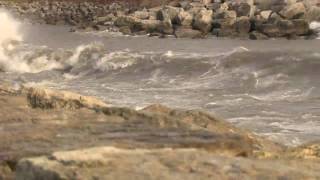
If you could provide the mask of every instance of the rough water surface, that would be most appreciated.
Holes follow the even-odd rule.
[[[71,90],[87,95],[96,96],[116,106],[124,106],[139,109],[152,104],[159,103],[173,107],[191,109],[200,109],[216,114],[239,127],[245,128],[266,136],[270,139],[290,145],[297,145],[320,138],[320,113],[319,109],[320,93],[320,84],[318,80],[320,73],[320,44],[318,40],[307,41],[303,40],[291,41],[285,40],[251,41],[216,39],[197,40],[185,39],[160,39],[156,38],[123,36],[106,32],[94,33],[70,33],[66,27],[22,24],[18,26],[6,13],[0,13],[1,22],[8,22],[7,27],[12,28],[10,35],[0,36],[0,79],[13,81],[18,84],[22,83],[41,85],[58,89]]]

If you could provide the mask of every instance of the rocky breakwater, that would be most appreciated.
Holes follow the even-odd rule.
[[[314,143],[295,148],[289,148],[275,143],[247,131],[239,129],[226,122],[206,113],[193,110],[177,110],[159,105],[153,105],[138,111],[127,108],[113,107],[92,97],[88,97],[73,93],[61,91],[57,91],[36,87],[12,86],[8,83],[1,83],[0,88],[0,179],[21,179],[25,180],[40,179],[56,180],[69,179],[135,179],[213,179],[231,179],[235,178],[248,179],[320,179],[319,143]]]
[[[34,19],[35,21],[50,24],[69,24],[78,28],[75,29],[120,31],[125,34],[134,35],[143,35],[147,34],[164,37],[167,35],[173,35],[178,38],[203,38],[208,36],[229,37],[235,37],[255,39],[281,38],[283,37],[293,39],[300,37],[311,37],[316,34],[313,30],[309,28],[309,24],[314,21],[320,21],[320,9],[318,0],[184,0],[180,1],[171,1],[162,6],[152,7],[140,5],[134,7],[127,3],[119,3],[105,4],[88,1],[75,2],[65,1],[34,1],[31,3],[14,3],[6,1],[1,2],[2,6],[12,9],[22,17],[26,17]]]
[[[311,36],[315,33],[309,27],[310,22],[320,20],[320,7],[318,7],[316,2],[312,3],[309,1],[290,1],[280,0],[274,1],[244,0],[232,1],[208,0],[198,1],[200,0],[189,2],[183,1],[178,3],[177,7],[168,6],[153,8],[135,12],[126,16],[116,17],[115,25],[125,34],[144,34],[149,33],[153,35],[159,34],[164,35],[174,35],[179,38],[182,37],[196,38],[209,36],[211,35],[221,37],[237,37],[255,39],[262,39],[286,37],[291,39],[301,36],[306,37]]]
[[[112,29],[111,25],[117,16],[121,16],[129,13],[130,9],[129,10],[130,5],[126,1],[118,3],[111,3],[112,1],[108,3],[103,3],[99,1],[45,1],[47,0],[30,1],[30,2],[22,0],[15,1],[1,0],[0,3],[0,7],[4,8],[8,10],[18,18],[21,20],[25,20],[30,21],[33,23],[47,24],[52,25],[70,25],[76,27],[72,29],[83,30],[107,30],[108,27]]]

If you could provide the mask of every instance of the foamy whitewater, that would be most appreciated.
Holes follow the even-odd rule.
[[[316,39],[320,39],[320,22],[311,22],[309,27],[317,32],[318,32],[318,38]]]
[[[32,85],[40,85],[52,88],[76,91],[83,94],[96,96],[117,106],[126,106],[134,108],[140,108],[151,104],[158,103],[178,108],[199,109],[215,114],[225,119],[239,127],[246,128],[271,139],[289,145],[298,145],[307,141],[319,139],[320,135],[320,47],[320,40],[308,41],[303,40],[289,41],[285,40],[253,41],[209,39],[196,40],[186,39],[162,39],[143,37],[132,37],[83,33],[70,33],[66,27],[20,24],[12,19],[7,13],[1,12],[0,17],[1,28],[0,39],[0,79]],[[319,29],[319,23],[314,22],[309,25],[314,29]]]

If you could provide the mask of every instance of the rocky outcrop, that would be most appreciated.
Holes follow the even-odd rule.
[[[289,156],[302,159],[320,159],[320,143],[318,142],[314,142],[296,148],[292,148],[288,150],[288,156]]]
[[[71,109],[87,108],[92,109],[104,107],[107,107],[107,104],[97,99],[92,97],[84,96],[74,93],[63,91],[55,91],[47,89],[39,88],[30,88],[26,90],[27,92],[27,98],[29,103],[33,108],[50,109],[60,108]]]
[[[184,179],[188,180],[199,179],[203,180],[216,179],[292,179],[316,179],[320,178],[320,168],[317,162],[304,162],[292,161],[270,160],[256,160],[240,158],[233,158],[215,155],[207,152],[195,149],[148,149],[120,149],[112,147],[100,147],[98,148],[84,149],[80,150],[54,153],[51,156],[26,159],[20,161],[17,167],[16,179],[19,180],[29,179],[27,180],[45,179],[49,180],[72,179],[121,179],[125,180],[134,178],[139,179]]]
[[[212,35],[220,37],[249,37],[252,32],[257,32],[265,35],[269,38],[295,38],[300,36],[305,37],[314,35],[307,24],[313,21],[318,21],[320,16],[319,4],[314,0],[306,0],[302,1],[290,0],[239,0],[235,1],[231,0],[220,1],[214,0],[192,0],[190,1],[177,1],[168,3],[160,6],[147,9],[143,6],[134,8],[124,3],[114,3],[110,5],[97,5],[93,2],[86,3],[81,1],[80,3],[62,1],[58,2],[35,1],[30,4],[15,4],[6,2],[2,5],[12,9],[21,16],[26,16],[48,24],[69,24],[75,26],[79,29],[92,30],[92,29],[99,30],[118,31],[132,35],[150,34],[162,36],[167,35],[174,35],[177,37],[187,37],[193,38],[198,36],[188,35],[177,36],[174,29],[182,29],[186,32],[193,33],[198,30],[207,35]],[[191,30],[186,31],[187,28]]]

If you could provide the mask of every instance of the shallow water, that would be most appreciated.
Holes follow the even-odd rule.
[[[229,40],[211,38],[198,40],[169,38],[165,39],[142,37],[128,37],[105,32],[99,33],[70,33],[67,27],[23,24],[18,28],[23,36],[23,42],[5,44],[9,47],[0,49],[4,55],[0,61],[0,79],[12,80],[18,83],[25,83],[75,91],[88,95],[97,96],[110,103],[117,106],[127,106],[139,109],[150,104],[159,103],[178,108],[198,109],[210,112],[225,119],[239,127],[246,128],[260,134],[265,135],[271,139],[290,145],[296,145],[320,138],[320,80],[320,41],[316,40],[309,41],[301,40],[294,41],[282,40],[259,41]]]

